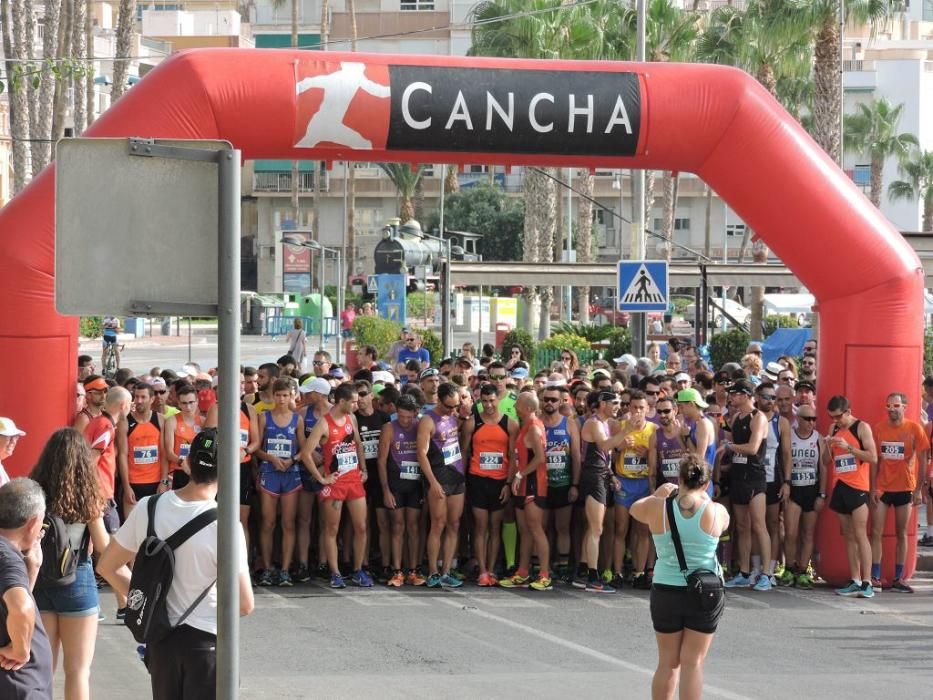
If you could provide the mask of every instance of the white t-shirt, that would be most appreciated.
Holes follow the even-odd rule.
[[[11,480],[2,465],[0,462],[0,488],[5,484]]]
[[[175,550],[175,575],[167,599],[169,622],[174,625],[185,611],[217,577],[217,523],[213,522],[198,532]],[[172,490],[160,497],[156,508],[155,534],[165,540],[202,512],[216,506],[215,501],[182,501]],[[148,497],[140,500],[115,536],[116,541],[124,548],[136,552],[146,537],[148,522]],[[212,585],[211,590],[185,620],[184,624],[212,634],[217,634],[217,587]],[[239,554],[238,573],[248,573],[246,545],[242,527],[237,527],[238,548]]]

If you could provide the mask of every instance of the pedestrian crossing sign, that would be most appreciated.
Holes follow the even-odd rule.
[[[664,261],[652,260],[648,261],[627,260],[618,262],[617,290],[618,311],[668,311],[668,264]]]

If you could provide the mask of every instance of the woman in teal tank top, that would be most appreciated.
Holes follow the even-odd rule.
[[[634,503],[630,509],[631,516],[649,527],[655,544],[657,556],[650,599],[650,609],[659,652],[658,664],[652,683],[652,700],[673,699],[680,684],[680,699],[691,700],[702,698],[703,665],[724,608],[724,597],[712,611],[703,610],[695,593],[687,588],[685,575],[681,570],[671,536],[666,511],[666,499],[675,493],[674,512],[688,572],[704,569],[721,573],[716,551],[720,535],[729,527],[729,516],[725,508],[711,500],[706,492],[710,477],[709,465],[691,453],[680,463],[679,484],[663,483],[653,494]]]

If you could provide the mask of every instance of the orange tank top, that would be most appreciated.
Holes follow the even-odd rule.
[[[509,440],[508,429],[508,416],[503,415],[498,423],[483,422],[481,417],[475,417],[477,425],[472,435],[469,473],[479,477],[501,480],[507,478],[509,462],[508,457]]]
[[[839,448],[834,446],[831,450],[834,478],[842,481],[853,488],[862,491],[868,491],[870,487],[869,463],[860,461],[854,454],[849,453],[846,449]],[[858,427],[861,421],[856,420],[847,428],[833,431],[833,437],[842,439],[854,448],[859,450],[863,449],[857,435]]]
[[[175,424],[173,452],[183,460],[188,455],[191,443],[203,424],[203,420],[200,415],[195,415],[194,421],[194,425],[189,425],[184,419],[181,414],[175,415]],[[179,462],[170,462],[170,472],[173,472],[181,468]]]
[[[134,484],[150,484],[159,482],[161,477],[160,460],[160,447],[161,432],[158,421],[158,415],[153,412],[149,421],[139,422],[131,413],[128,417],[127,456],[129,483]]]

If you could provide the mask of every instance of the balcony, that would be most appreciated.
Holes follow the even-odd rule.
[[[259,193],[270,193],[289,194],[292,189],[292,172],[277,171],[275,172],[254,172],[253,179],[253,191]],[[314,172],[299,172],[298,191],[304,193],[313,191],[314,185]],[[329,186],[329,180],[325,174],[323,181],[323,191],[327,193]]]

